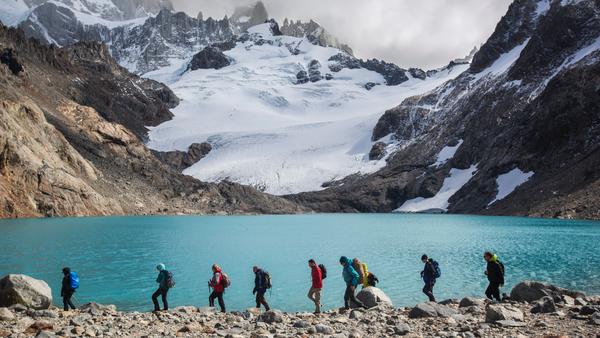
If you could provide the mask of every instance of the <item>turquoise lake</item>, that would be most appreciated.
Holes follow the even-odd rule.
[[[481,255],[486,249],[496,252],[505,265],[507,284],[502,292],[508,292],[515,283],[525,279],[539,280],[600,295],[600,222],[450,215],[366,214],[317,214],[282,216],[202,216],[69,218],[6,220],[0,221],[0,275],[23,273],[47,281],[53,289],[55,304],[61,304],[59,297],[62,266],[69,266],[80,274],[81,286],[75,297],[75,305],[90,301],[117,305],[120,310],[148,311],[152,309],[150,295],[156,289],[156,264],[163,263],[173,272],[177,285],[169,294],[171,307],[182,305],[206,306],[208,294],[207,281],[211,276],[210,265],[217,261],[230,276],[233,284],[224,297],[229,310],[240,310],[254,305],[252,293],[253,283],[252,265],[258,265],[269,271],[273,279],[273,289],[266,295],[272,307],[287,311],[312,311],[313,307],[306,297],[310,284],[310,272],[306,262],[311,257],[328,267],[329,276],[325,281],[322,301],[326,309],[342,306],[344,286],[338,261],[341,255],[363,259],[382,282],[378,285],[392,298],[395,306],[409,306],[427,299],[421,292],[422,282],[419,276],[422,267],[420,256],[425,252],[440,263],[442,275],[433,291],[439,300],[469,295],[482,296],[487,284],[484,274],[485,265]]]

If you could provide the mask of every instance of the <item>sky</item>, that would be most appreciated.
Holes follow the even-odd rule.
[[[376,58],[395,63],[402,67],[419,67],[425,69],[431,69],[446,65],[449,61],[466,55],[475,46],[480,46],[493,32],[498,21],[505,13],[512,0],[299,0],[263,0],[270,16],[281,23],[285,17],[306,21],[311,18],[318,22],[342,42],[350,45],[358,58]],[[172,0],[176,9],[186,12],[195,17],[199,10],[203,12],[205,18],[211,16],[218,18],[231,14],[236,6],[252,4],[256,0]]]

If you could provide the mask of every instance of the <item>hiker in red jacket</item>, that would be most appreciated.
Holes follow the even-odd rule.
[[[309,266],[311,269],[312,284],[310,289],[308,293],[308,298],[312,300],[315,304],[316,308],[314,313],[319,315],[320,311],[320,304],[321,292],[323,285],[323,277],[322,272],[320,268],[312,258],[308,262]]]
[[[209,295],[209,306],[214,308],[214,301],[216,297],[221,308],[221,312],[225,313],[226,311],[224,302],[223,298],[223,294],[225,289],[225,282],[224,277],[221,268],[216,264],[212,265],[213,276],[209,283],[209,287],[213,288],[213,292]]]

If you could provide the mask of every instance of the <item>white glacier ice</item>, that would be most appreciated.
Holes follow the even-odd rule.
[[[186,64],[173,65],[169,68],[150,73],[145,76],[166,82],[182,100],[180,105],[173,110],[174,116],[172,120],[150,129],[148,146],[157,150],[186,150],[191,143],[209,141],[214,147],[208,156],[183,172],[205,181],[229,180],[254,186],[274,194],[285,194],[322,189],[323,183],[353,174],[374,172],[385,165],[385,159],[369,162],[368,153],[373,144],[371,140],[372,131],[378,119],[385,111],[399,104],[407,97],[428,92],[467,69],[469,65],[461,65],[440,72],[425,80],[411,79],[397,86],[386,86],[381,74],[363,69],[344,69],[337,73],[330,72],[328,66],[330,57],[341,52],[337,49],[315,46],[305,39],[283,36],[272,36],[267,23],[249,29],[255,38],[224,53],[233,60],[232,65],[218,70],[198,70],[184,73]],[[321,74],[332,73],[334,79],[296,85],[296,74],[301,70],[306,70],[309,62],[314,59],[319,60]],[[363,87],[368,82],[381,83],[369,91]],[[269,43],[256,44],[260,37]]]
[[[518,168],[515,168],[507,173],[499,175],[496,180],[496,183],[498,188],[498,192],[495,198],[488,205],[488,206],[498,201],[503,199],[507,196],[511,194],[516,188],[526,182],[534,175],[533,171],[525,173]]]

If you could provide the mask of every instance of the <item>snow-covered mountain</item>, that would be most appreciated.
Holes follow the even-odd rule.
[[[406,99],[398,106],[385,112],[375,126],[372,137],[378,148],[394,145],[398,148],[388,159],[386,167],[372,174],[359,177],[349,177],[326,191],[302,194],[291,198],[320,211],[392,211],[409,212],[432,211],[463,213],[512,214],[557,217],[599,217],[600,171],[600,91],[600,5],[599,1],[515,0],[498,24],[494,33],[475,55],[468,71],[428,93]]]
[[[257,187],[269,193],[284,194],[323,189],[323,184],[352,174],[373,172],[385,166],[385,156],[371,160],[368,155],[372,145],[371,134],[376,122],[385,110],[407,97],[429,91],[468,68],[467,64],[443,69],[429,77],[415,78],[407,71],[391,67],[372,67],[383,64],[373,59],[368,62],[356,59],[339,49],[312,44],[308,39],[281,35],[275,22],[252,27],[223,53],[230,65],[217,69],[200,69],[182,72],[187,66],[162,69],[145,75],[149,77],[167,83],[182,101],[173,111],[174,119],[151,129],[148,146],[157,150],[166,151],[178,150],[185,151],[193,143],[209,142],[213,149],[207,156],[184,172],[205,181],[229,180]],[[386,86],[386,78],[401,82]]]

